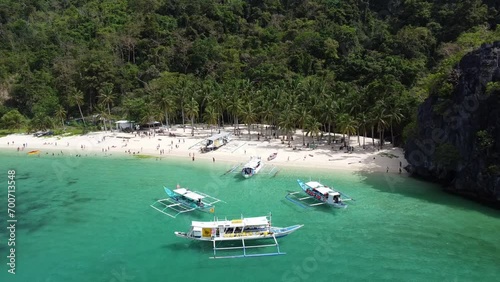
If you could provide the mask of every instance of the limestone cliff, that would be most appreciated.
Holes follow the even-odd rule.
[[[500,41],[493,44],[484,45],[479,49],[465,55],[453,71],[449,79],[452,91],[451,95],[446,97],[431,94],[418,109],[417,125],[413,135],[405,144],[405,156],[409,163],[409,169],[413,174],[429,179],[440,181],[451,191],[500,206],[500,92],[498,87],[500,80]]]

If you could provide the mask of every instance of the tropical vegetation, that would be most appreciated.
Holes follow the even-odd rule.
[[[145,123],[157,120],[168,126],[173,123],[190,125],[192,135],[196,123],[219,126],[244,123],[248,132],[254,124],[269,124],[269,128],[261,128],[263,135],[289,136],[300,127],[312,137],[325,133],[330,144],[336,132],[345,135],[362,135],[364,145],[366,137],[386,139],[394,143],[401,142],[404,126],[411,124],[417,104],[429,95],[449,95],[453,81],[452,67],[467,52],[483,43],[500,38],[498,29],[500,4],[494,0],[439,0],[403,0],[399,1],[363,0],[223,0],[147,0],[21,1],[1,0],[0,8],[0,127],[17,130],[23,127],[33,130],[57,127],[65,128],[69,121],[83,128],[97,125],[105,130],[112,126],[112,121],[123,118]]]

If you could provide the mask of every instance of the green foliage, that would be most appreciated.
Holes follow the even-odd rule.
[[[22,1],[5,0],[0,7],[0,92],[8,108],[14,108],[30,119],[32,128],[61,126],[65,118],[81,117],[83,129],[92,125],[84,118],[98,113],[102,116],[126,118],[140,122],[160,120],[177,122],[206,120],[220,124],[244,120],[248,123],[264,120],[281,127],[289,134],[298,124],[295,109],[311,109],[314,119],[300,125],[314,131],[328,127],[350,133],[373,125],[381,135],[390,128],[398,137],[414,111],[417,103],[432,93],[446,98],[454,87],[452,69],[465,53],[485,42],[500,38],[500,28],[490,30],[485,23],[494,21],[498,14],[490,0],[489,7],[477,0],[451,1],[407,0],[394,2],[321,0],[301,1],[241,1],[188,0],[168,1],[143,0],[133,1],[71,1],[57,4],[53,1]]]
[[[500,82],[489,82],[486,87],[486,91],[485,91],[487,95],[490,95],[494,93],[500,93]]]
[[[481,130],[476,133],[476,134],[480,148],[483,150],[487,150],[493,147],[495,143],[495,140],[487,130]]]
[[[0,124],[2,128],[7,129],[11,129],[9,130],[15,129],[19,130],[25,123],[26,122],[26,118],[17,110],[11,110],[3,115],[0,119]]]

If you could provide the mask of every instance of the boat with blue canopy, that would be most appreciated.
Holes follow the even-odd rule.
[[[333,188],[316,181],[310,181],[305,183],[297,178],[297,181],[302,190],[303,191],[297,192],[289,192],[286,197],[290,201],[304,208],[322,205],[326,204],[338,208],[345,208],[348,206],[344,201],[349,201],[353,200],[353,199],[342,193],[333,189]],[[307,194],[304,196],[297,195],[303,193]]]
[[[192,191],[186,188],[181,188],[178,184],[176,189],[172,190],[164,186],[165,193],[168,195],[168,198],[158,200],[151,205],[151,207],[164,214],[174,218],[179,214],[197,210],[214,213],[215,209],[215,203],[223,201],[221,200],[197,191]]]

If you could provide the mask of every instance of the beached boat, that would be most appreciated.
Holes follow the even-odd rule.
[[[227,144],[231,139],[231,133],[227,133],[223,132],[218,134],[213,135],[202,142],[202,146],[200,149],[201,152],[204,153],[212,151],[217,149]]]
[[[353,200],[353,199],[340,192],[333,189],[316,181],[310,181],[306,183],[298,179],[297,181],[302,190],[307,196],[303,197],[296,196],[299,192],[291,192],[287,194],[286,198],[293,202],[298,204],[304,207],[311,206],[316,206],[325,204],[333,206],[339,208],[347,208],[345,201]],[[301,202],[312,199],[313,199],[314,203],[305,203],[305,205]]]
[[[269,161],[270,161],[276,158],[277,156],[277,152],[275,152],[271,154],[267,159]]]
[[[27,153],[29,155],[36,155],[40,154],[40,151],[38,150],[34,150]]]
[[[241,171],[242,176],[246,178],[248,178],[256,174],[262,169],[263,165],[263,164],[260,157],[252,157],[249,162],[246,163],[243,167]]]
[[[283,228],[279,227],[273,227],[271,221],[271,215],[266,216],[243,218],[228,220],[220,220],[216,218],[212,221],[205,222],[197,221],[192,221],[191,228],[188,232],[173,232],[177,237],[200,241],[209,241],[213,242],[213,248],[214,254],[213,258],[231,258],[257,256],[276,255],[286,254],[279,251],[279,246],[276,238],[284,237],[302,227],[304,225],[295,225]],[[276,247],[278,252],[259,254],[247,254],[246,249],[259,247]],[[243,255],[231,256],[217,256],[215,251],[222,250],[233,250],[235,249],[243,249]],[[253,245],[251,246],[245,245],[245,241],[252,240],[259,240],[262,239],[273,239],[275,244]],[[241,241],[243,246],[233,247],[217,247],[216,243],[225,241]]]
[[[197,191],[191,191],[186,188],[182,188],[177,184],[177,189],[173,190],[166,187],[164,187],[165,192],[169,198],[159,200],[153,203],[151,207],[165,214],[174,218],[179,214],[188,212],[196,210],[213,213],[215,209],[214,204],[221,201],[221,200]]]

